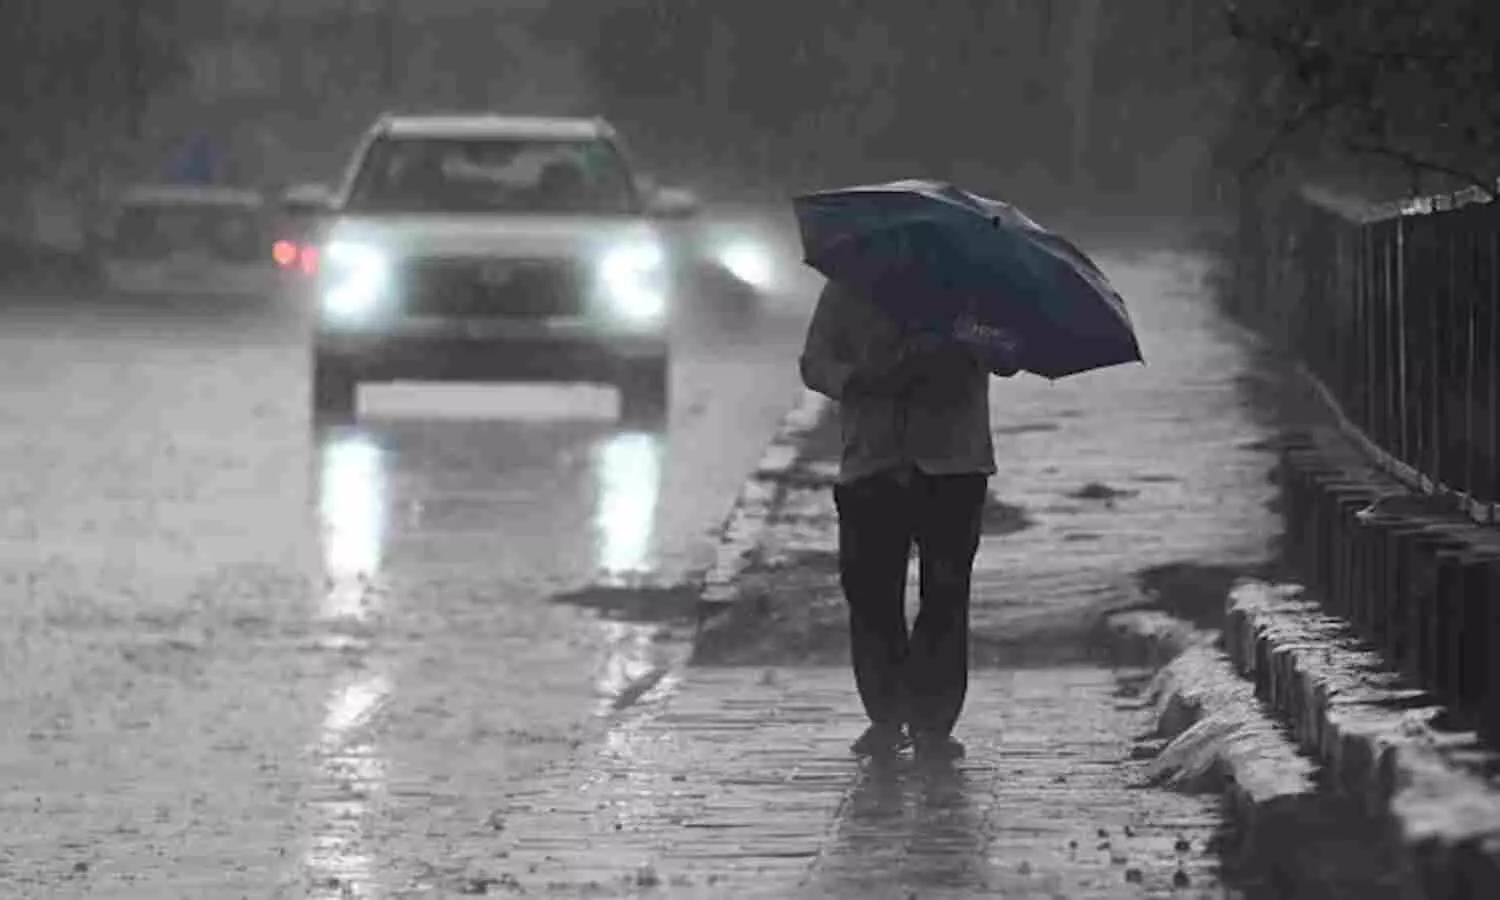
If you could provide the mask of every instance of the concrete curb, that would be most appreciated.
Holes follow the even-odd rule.
[[[1239,674],[1219,632],[1201,630],[1160,612],[1130,612],[1107,616],[1102,622],[1102,643],[1130,662],[1169,659],[1157,672],[1144,697],[1155,707],[1159,748],[1148,771],[1150,785],[1222,794],[1235,838],[1223,847],[1226,864],[1273,896],[1373,896],[1420,900],[1490,897],[1488,890],[1431,888],[1433,880],[1420,878],[1401,852],[1401,837],[1386,818],[1374,816],[1344,793],[1329,789],[1327,771],[1315,754],[1306,752],[1258,694],[1253,683]]]
[[[1365,646],[1346,622],[1328,615],[1296,586],[1244,581],[1231,593],[1226,634],[1228,651],[1237,671],[1253,681],[1261,698],[1290,721],[1296,739],[1324,765],[1333,782],[1394,829],[1414,896],[1429,898],[1495,897],[1500,890],[1500,789],[1483,772],[1500,766],[1500,756],[1484,748],[1474,732],[1441,732],[1432,726],[1445,711],[1416,690],[1399,687],[1379,654]]]
[[[1279,836],[1268,826],[1281,820],[1281,808],[1294,806],[1317,792],[1316,767],[1263,711],[1250,684],[1236,675],[1226,655],[1210,643],[1196,643],[1158,672],[1148,695],[1154,701],[1161,735],[1172,737],[1151,766],[1155,781],[1189,783],[1202,776],[1216,777],[1249,852],[1257,856],[1272,855]]]
[[[800,459],[803,442],[832,409],[832,402],[816,392],[805,389],[798,402],[783,419],[764,451],[753,473],[747,478],[718,535],[715,561],[703,575],[700,599],[700,621],[725,611],[736,600],[738,580],[753,562],[762,532],[785,493],[785,481]]]
[[[1266,825],[1282,804],[1312,795],[1317,789],[1314,765],[1263,710],[1250,683],[1237,675],[1228,656],[1219,646],[1219,632],[1201,630],[1173,616],[1150,611],[1113,614],[1104,620],[1104,638],[1112,649],[1157,670],[1144,698],[1156,707],[1157,737],[1165,742],[1149,771],[1155,784],[1202,790],[1210,784],[1220,785],[1244,837],[1254,844],[1265,842]]]

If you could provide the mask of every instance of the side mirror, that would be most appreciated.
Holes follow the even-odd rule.
[[[334,207],[334,198],[332,192],[326,187],[320,184],[304,184],[290,187],[280,195],[279,206],[284,213],[300,217],[313,217],[323,215],[332,211]]]
[[[650,214],[657,218],[668,220],[685,220],[695,218],[701,211],[701,204],[696,195],[689,191],[678,189],[660,189],[655,191],[649,206]]]

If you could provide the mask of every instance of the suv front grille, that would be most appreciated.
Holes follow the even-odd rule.
[[[571,261],[548,260],[452,260],[430,259],[414,261],[404,274],[402,310],[408,315],[466,318],[543,318],[581,315],[587,310],[586,283],[579,266]]]

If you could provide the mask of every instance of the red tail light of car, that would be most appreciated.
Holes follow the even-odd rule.
[[[280,269],[288,271],[296,270],[307,275],[315,275],[318,269],[318,252],[315,246],[308,244],[299,244],[293,240],[277,240],[272,247],[272,258]]]
[[[297,263],[300,254],[298,246],[293,242],[286,240],[280,240],[275,242],[272,249],[272,258],[279,267],[285,269],[291,267]]]

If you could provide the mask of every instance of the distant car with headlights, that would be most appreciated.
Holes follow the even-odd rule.
[[[269,293],[274,285],[274,273],[267,256],[271,242],[268,205],[259,191],[233,188],[184,185],[140,185],[125,189],[105,203],[104,215],[92,226],[88,251],[103,287],[114,293],[139,295],[218,296],[260,297]]]
[[[767,224],[752,217],[735,215],[732,209],[716,209],[710,221],[695,223],[681,240],[682,273],[679,277],[696,299],[695,310],[717,325],[735,327],[752,325],[767,311],[785,288],[788,260],[782,246],[782,236]]]
[[[692,205],[642,187],[612,126],[600,119],[469,116],[384,116],[366,135],[337,194],[327,199],[327,214],[314,235],[277,242],[275,256],[282,269],[303,274],[317,310],[312,365],[314,415],[324,420],[354,416],[357,384],[376,380],[595,381],[618,387],[624,419],[657,422],[667,416],[670,354],[669,325],[673,288],[663,220],[693,215]],[[295,205],[306,208],[310,195],[304,186]]]

